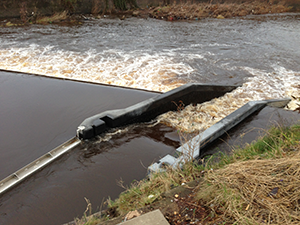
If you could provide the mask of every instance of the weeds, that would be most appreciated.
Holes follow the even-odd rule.
[[[86,210],[85,210],[81,219],[78,218],[74,220],[74,225],[95,225],[99,223],[101,221],[105,221],[107,217],[105,216],[107,215],[102,215],[101,209],[100,208],[100,213],[92,214],[92,206],[90,200],[86,198],[84,198],[87,204]]]
[[[198,168],[191,164],[183,166],[185,167],[181,170],[175,170],[169,167],[166,172],[158,173],[153,174],[149,180],[143,180],[126,188],[127,190],[121,194],[117,200],[113,201],[109,200],[108,205],[109,207],[113,207],[117,209],[119,215],[124,215],[128,212],[136,209],[141,208],[151,203],[160,198],[161,194],[173,188],[181,185],[190,181],[195,180],[198,176],[194,174],[201,174],[201,169],[203,168],[198,167]],[[193,173],[190,172],[193,171]]]
[[[77,5],[77,0],[61,0],[61,3],[65,10],[72,12],[75,11],[76,3]]]
[[[208,205],[215,207],[225,206],[224,216],[239,224],[256,224],[265,223],[284,224],[298,224],[300,221],[299,205],[300,197],[298,189],[300,182],[298,178],[300,171],[300,146],[299,142],[300,136],[300,126],[294,126],[290,128],[274,128],[269,131],[267,135],[251,145],[243,149],[236,150],[233,155],[222,158],[216,167],[220,169],[208,172],[204,179],[205,180],[198,192],[198,198],[206,201]]]
[[[206,206],[211,212],[207,216],[213,218],[222,212],[222,217],[226,224],[259,224],[263,223],[286,224],[299,224],[300,220],[300,209],[299,205],[300,199],[300,181],[299,177],[300,173],[300,125],[296,125],[291,127],[279,127],[270,129],[265,136],[242,149],[235,149],[231,155],[219,154],[202,161],[201,165],[191,160],[186,161],[182,168],[174,168],[167,165],[164,172],[152,174],[147,180],[137,181],[132,182],[130,186],[126,187],[121,181],[119,185],[126,189],[115,201],[108,199],[107,202],[109,208],[108,211],[114,211],[115,216],[120,215],[124,216],[127,212],[136,210],[154,202],[161,198],[161,194],[173,188],[181,185],[190,181],[202,179],[195,190],[197,194],[197,198],[204,202]],[[87,206],[85,214],[89,211]]]
[[[52,23],[58,21],[64,20],[67,19],[68,15],[68,12],[66,11],[64,11],[60,13],[57,13],[49,17],[45,17],[39,18],[36,20],[36,23],[39,24]]]
[[[93,3],[91,13],[94,14],[99,14],[101,12],[103,3],[102,4],[102,0],[93,0],[92,5]],[[106,5],[106,9],[108,6],[109,5]]]
[[[155,8],[150,12],[150,16],[154,18],[162,19],[166,19],[171,21],[176,20],[186,20],[190,19],[197,20],[202,18],[209,17],[217,18],[221,19],[247,15],[252,14],[256,15],[270,13],[279,13],[291,11],[291,3],[285,2],[277,2],[276,4],[272,4],[267,1],[257,1],[245,1],[238,3],[231,3],[230,1],[221,3],[211,3],[213,2],[200,3],[182,2],[178,3],[174,2],[173,4],[166,3],[169,5],[167,7],[163,6],[159,6]],[[300,7],[295,7],[293,8],[297,9]]]

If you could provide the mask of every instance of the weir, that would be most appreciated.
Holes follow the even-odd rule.
[[[249,116],[267,106],[271,106],[281,108],[288,104],[291,99],[287,98],[285,99],[278,99],[259,101],[252,101],[246,104],[232,113],[203,132],[199,134],[189,141],[176,149],[177,156],[167,155],[157,162],[148,167],[150,173],[163,171],[166,165],[176,168],[182,167],[185,162],[199,158],[203,150],[217,139],[234,127],[245,120]]]
[[[110,129],[140,122],[147,122],[153,119],[157,116],[168,111],[177,109],[177,102],[181,101],[187,105],[201,103],[223,95],[228,92],[233,90],[236,86],[209,85],[205,84],[187,84],[166,93],[161,94],[128,107],[127,108],[107,111],[85,119],[80,125],[77,130],[77,136],[81,139],[88,139],[93,138]],[[46,153],[37,159],[31,162],[22,168],[0,181],[0,194],[1,194],[13,187],[25,179],[52,162],[57,158],[69,151],[81,142],[75,137],[74,137],[52,150]]]
[[[281,99],[287,97],[294,97],[287,107],[294,110],[300,97],[299,54],[299,13],[288,14],[251,16],[226,20],[213,19],[190,22],[173,23],[160,20],[144,20],[132,18],[123,20],[106,19],[88,20],[78,26],[50,24],[46,26],[38,25],[0,28],[0,68],[26,72],[20,73],[0,71],[0,181],[44,155],[39,163],[52,159],[53,154],[52,149],[73,138],[79,125],[87,118],[112,110],[127,109],[139,103],[161,95],[153,90],[166,92],[187,83],[209,83],[223,85],[242,85],[223,97],[195,106],[190,105],[179,112],[171,111],[158,117],[163,123],[141,123],[128,125],[119,129],[114,127],[111,135],[109,129],[116,120],[108,118],[109,113],[103,117],[108,130],[106,135],[80,141],[78,145],[61,155],[41,169],[1,195],[0,202],[0,225],[23,224],[61,224],[82,216],[86,208],[84,197],[90,200],[94,210],[101,208],[102,203],[109,197],[114,200],[124,189],[117,184],[122,179],[124,186],[130,185],[132,181],[144,179],[147,175],[148,166],[161,160],[164,156],[169,155],[176,159],[183,153],[176,151],[180,146],[180,138],[176,129],[163,125],[168,124],[188,130],[203,131],[222,119],[248,102],[267,99]],[[277,122],[290,119],[291,115],[299,119],[299,113],[266,106],[255,112],[208,145],[200,148],[199,158],[218,152],[231,153],[231,146],[248,143],[260,136],[260,132],[269,128],[269,120]],[[152,90],[148,92],[143,90],[115,87],[111,84],[122,86]],[[46,75],[51,78],[26,74],[27,72]],[[12,181],[24,173],[16,173]],[[71,79],[87,81],[77,83]],[[4,26],[7,22],[1,21]]]
[[[123,109],[106,111],[86,119],[81,123],[77,130],[77,136],[81,139],[89,139],[94,137],[111,128],[123,126],[134,123],[150,121],[161,114],[173,110],[177,110],[178,106],[181,102],[186,105],[202,103],[221,96],[228,92],[230,92],[238,86],[211,85],[209,84],[199,84],[187,84],[163,94],[159,95]]]
[[[61,145],[43,155],[37,159],[0,181],[0,195],[36,172],[49,164],[62,155],[69,151],[80,143],[80,139],[91,139],[111,129],[135,123],[143,122],[147,122],[153,119],[159,115],[168,111],[177,109],[177,103],[182,102],[187,105],[201,103],[223,95],[228,92],[233,90],[237,86],[206,85],[208,84],[187,84],[166,93],[158,95],[123,109],[109,110],[85,119],[80,125],[77,130],[77,137],[72,138]],[[163,166],[167,164],[176,167],[180,166],[189,157],[198,158],[200,154],[200,149],[211,143],[233,127],[258,110],[270,104],[284,107],[291,99],[280,99],[278,100],[254,101],[248,103],[200,134],[195,137],[190,141],[182,146],[176,149],[180,156],[178,158],[168,155],[162,158],[159,162],[155,163],[148,168],[150,172],[155,172],[160,171]]]
[[[56,159],[72,149],[77,146],[80,142],[77,138],[73,138],[59,146],[40,157],[14,173],[0,181],[0,194],[1,194],[13,187],[38,171],[52,162]]]
[[[233,90],[237,86],[206,85],[208,84],[187,84],[166,93],[161,94],[123,109],[109,110],[95,115],[84,120],[77,129],[77,137],[72,138],[61,145],[52,150],[0,181],[0,195],[31,175],[46,166],[57,158],[69,151],[80,143],[80,139],[90,139],[95,137],[110,129],[140,122],[147,122],[153,119],[159,115],[168,111],[177,109],[177,103],[182,102],[187,105],[201,103],[223,95],[228,92]],[[268,105],[275,105],[281,107],[285,106],[291,99],[279,99],[277,100],[254,101],[248,103],[211,127],[195,137],[187,143],[176,149],[180,156],[179,158],[169,155],[162,158],[159,162],[155,163],[148,168],[150,172],[155,172],[160,171],[163,166],[167,164],[176,167],[180,165],[189,157],[198,158],[200,154],[200,149],[211,143],[219,137],[258,110]]]
[[[0,121],[1,125],[0,136],[1,134],[0,152],[2,156],[0,162],[1,167],[0,174],[0,193],[4,192],[37,171],[56,159],[80,143],[78,139],[74,137],[77,126],[84,118],[93,115],[101,109],[105,110],[120,107],[125,107],[140,101],[160,94],[157,92],[143,91],[126,88],[79,82],[63,79],[56,79],[30,74],[1,70],[0,73],[0,93],[1,99],[0,103],[1,113]]]

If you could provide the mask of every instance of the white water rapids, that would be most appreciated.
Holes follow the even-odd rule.
[[[249,101],[255,100],[291,97],[293,100],[287,108],[294,109],[299,107],[300,89],[300,74],[299,63],[300,49],[294,46],[300,46],[298,14],[288,14],[283,16],[262,17],[258,19],[231,19],[226,21],[212,20],[194,23],[171,23],[163,21],[145,20],[131,20],[123,22],[111,20],[105,21],[93,21],[80,27],[36,26],[21,28],[1,28],[0,61],[0,69],[18,71],[44,75],[52,77],[59,77],[165,92],[188,82],[216,83],[223,84],[240,85],[240,87],[222,97],[197,106],[189,106],[181,112],[170,112],[159,117],[159,120],[172,126],[193,132],[205,129],[226,116]],[[25,32],[23,36],[20,32]]]

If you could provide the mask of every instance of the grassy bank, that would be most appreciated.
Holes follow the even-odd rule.
[[[191,161],[186,163],[183,169],[166,168],[166,172],[154,174],[148,179],[132,183],[115,201],[108,199],[108,210],[96,216],[87,217],[86,213],[82,219],[77,219],[75,224],[97,224],[101,222],[105,224],[115,224],[124,220],[155,209],[160,209],[170,224],[260,224],[300,224],[300,192],[299,188],[300,182],[299,176],[300,170],[300,124],[290,127],[280,127],[269,130],[267,135],[242,149],[235,149],[230,156],[221,153],[210,158],[196,162]]]

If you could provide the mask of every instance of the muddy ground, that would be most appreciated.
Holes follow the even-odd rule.
[[[103,213],[106,214],[106,218],[111,218],[104,222],[99,223],[98,225],[114,225],[126,220],[126,221],[138,216],[154,210],[159,209],[162,213],[168,222],[172,225],[199,224],[222,224],[224,225],[229,224],[224,221],[223,212],[224,209],[220,208],[208,208],[205,203],[200,200],[196,200],[196,194],[198,190],[200,182],[203,180],[199,179],[186,184],[179,187],[174,188],[167,192],[161,195],[159,198],[149,205],[131,212],[129,212],[125,215],[119,216],[113,207]],[[95,217],[100,216],[100,213],[94,214]],[[67,225],[75,225],[75,222],[72,222]]]

